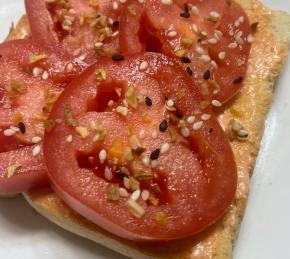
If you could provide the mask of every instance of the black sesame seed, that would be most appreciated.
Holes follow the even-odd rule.
[[[160,124],[159,126],[159,130],[162,132],[166,131],[168,127],[168,123],[167,120],[163,120]]]
[[[120,170],[118,170],[118,172],[117,170],[115,174],[116,176],[119,180],[123,180],[123,178],[128,176],[128,175]]]
[[[26,131],[26,127],[24,123],[23,122],[19,122],[18,124],[18,128],[19,128],[21,133],[24,134]]]
[[[213,128],[209,128],[208,132],[209,130],[209,133],[211,133],[213,132]]]
[[[187,66],[186,71],[191,77],[193,74],[193,72],[191,68],[189,66],[188,68]]]
[[[210,70],[206,70],[203,76],[204,80],[208,80],[210,77]]]
[[[136,149],[132,149],[132,153],[138,156],[139,156],[146,151],[146,149],[142,147],[137,147]]]
[[[112,59],[115,61],[120,61],[124,60],[124,56],[120,54],[116,54],[112,56]]]
[[[191,63],[191,60],[187,57],[182,57],[181,59],[182,63]]]
[[[119,27],[120,22],[117,20],[115,20],[112,25],[115,27]]]
[[[237,78],[233,81],[233,84],[238,84],[242,83],[243,79],[243,77],[241,76]]]
[[[146,105],[151,106],[153,105],[151,104],[153,104],[151,99],[150,98],[146,96],[145,99],[145,101]]]
[[[175,112],[175,116],[180,119],[184,118],[183,117],[183,115],[180,111],[176,110]]]
[[[180,13],[180,16],[184,18],[189,18],[190,17],[190,13],[188,12],[184,12]]]
[[[157,160],[160,154],[160,149],[157,149],[153,151],[152,152],[150,155],[150,159],[153,160]]]
[[[259,23],[257,22],[251,24],[251,29],[252,33],[256,33],[256,32],[258,28]]]

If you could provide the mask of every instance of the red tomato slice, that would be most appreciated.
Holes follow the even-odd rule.
[[[59,44],[61,48],[74,57],[76,57],[88,64],[92,64],[98,56],[111,55],[118,51],[118,22],[115,22],[118,17],[119,9],[113,9],[112,1],[84,1],[78,0],[56,1],[46,2],[43,0],[25,0],[26,9],[32,33],[32,39],[44,46],[50,48],[54,48]]]
[[[191,81],[184,71],[171,59],[159,54],[148,53],[126,58],[122,61],[101,60],[87,70],[67,87],[54,107],[50,119],[64,121],[45,136],[44,153],[49,172],[49,177],[56,192],[67,204],[79,213],[110,232],[125,238],[137,241],[157,241],[178,239],[196,234],[220,218],[233,200],[236,188],[236,167],[230,145],[222,129],[210,109],[205,103],[197,88],[189,88]]]
[[[176,4],[165,5],[160,1],[150,0],[142,4],[135,2],[128,2],[128,8],[135,9],[137,14],[133,16],[124,9],[121,17],[120,38],[120,49],[122,53],[132,54],[148,50],[152,50],[155,52],[160,52],[170,56],[180,56],[181,62],[190,75],[196,80],[202,92],[208,100],[215,100],[212,105],[219,106],[239,92],[243,78],[246,72],[250,48],[250,23],[243,9],[237,4],[232,1],[230,5],[227,1],[216,1],[210,0],[183,5],[180,1]],[[151,47],[153,39],[155,43]],[[134,45],[130,43],[134,41]]]

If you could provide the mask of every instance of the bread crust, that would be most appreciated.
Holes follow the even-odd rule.
[[[265,119],[271,105],[275,79],[279,76],[288,52],[290,33],[290,16],[283,12],[271,11],[255,0],[238,0],[248,14],[251,23],[259,22],[258,30],[255,35],[250,57],[248,70],[241,93],[223,109],[219,112],[218,119],[226,130],[230,119],[236,119],[249,131],[249,138],[245,141],[234,140],[231,143],[238,168],[238,188],[235,200],[224,217],[213,226],[197,236],[160,245],[136,243],[122,239],[102,229],[78,214],[72,210],[61,201],[51,189],[45,189],[33,191],[24,194],[25,199],[41,214],[58,225],[74,233],[94,241],[131,258],[178,258],[182,259],[197,258],[209,258],[222,259],[231,258],[235,240],[247,201],[249,189],[249,180],[254,167],[264,129]],[[25,16],[10,34],[7,39],[23,38],[29,37],[29,28]]]

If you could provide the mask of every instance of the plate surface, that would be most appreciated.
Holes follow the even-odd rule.
[[[290,59],[288,58],[284,71],[277,83],[274,102],[267,120],[264,138],[251,184],[251,190],[248,205],[234,253],[234,259],[255,259],[290,258],[290,208],[289,204],[290,194],[290,166],[289,162],[290,156],[290,87],[288,87],[290,80]],[[17,259],[58,259],[62,258],[75,259],[84,258],[88,259],[115,258],[125,258],[92,242],[69,233],[56,226],[34,212],[21,197],[11,199],[0,199],[0,258]],[[23,0],[0,0],[0,22],[1,26],[0,41],[5,38],[13,21],[16,23],[24,12]],[[263,0],[263,2],[272,8],[290,11],[290,4],[288,0]]]

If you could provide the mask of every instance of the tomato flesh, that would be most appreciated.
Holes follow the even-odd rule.
[[[45,135],[44,152],[50,180],[55,191],[69,206],[98,225],[119,236],[136,241],[160,241],[178,239],[196,234],[221,217],[234,198],[236,187],[236,167],[230,145],[222,129],[208,106],[201,109],[200,105],[204,100],[197,88],[189,89],[190,79],[174,60],[158,54],[149,53],[126,58],[122,61],[116,62],[106,59],[101,60],[87,70],[66,88],[54,107],[50,118],[54,120],[59,119],[64,122]],[[121,167],[126,167],[127,178],[136,180],[136,172],[143,171],[154,177],[139,182],[141,187],[149,190],[151,199],[146,201],[139,197],[137,202],[143,211],[141,216],[128,205],[128,197],[119,196],[117,200],[111,200],[110,191],[113,183],[116,188],[126,188],[130,196],[134,191],[134,187],[120,180],[119,172]],[[152,103],[139,101],[137,107],[127,95],[133,85],[136,97],[148,96]],[[187,123],[187,118],[194,114],[198,123],[203,113],[206,118],[199,129],[191,130],[192,126]],[[143,150],[139,155],[133,146],[142,131],[144,136],[140,140]],[[124,97],[129,103],[128,114],[124,116],[117,112],[124,103]],[[168,112],[165,103],[168,98],[174,100],[175,111]],[[96,74],[101,68],[106,72],[106,79],[96,80]],[[103,164],[99,159],[100,153],[104,148],[108,152]],[[191,128],[187,138],[180,134],[180,130],[185,127]],[[139,71],[141,62],[147,62],[148,68],[144,71]],[[70,106],[70,122],[63,112]],[[131,161],[126,155],[128,150],[134,153]],[[144,157],[149,158],[149,164],[142,162]],[[169,149],[164,150],[164,143],[169,143]],[[97,131],[99,141],[93,141]],[[100,129],[107,134],[101,138]],[[163,120],[167,120],[167,126],[161,125]],[[156,154],[157,149],[163,149],[162,153]],[[100,94],[108,97],[99,99]],[[119,92],[117,99],[114,91]],[[113,102],[105,105],[112,98]],[[153,136],[157,130],[157,136]]]

